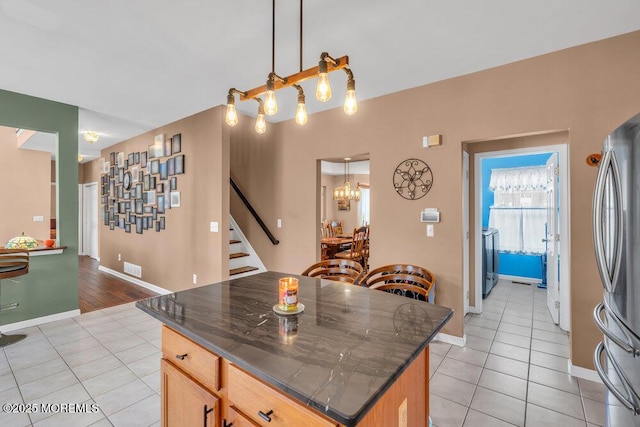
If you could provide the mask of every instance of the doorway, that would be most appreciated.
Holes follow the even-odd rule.
[[[475,267],[471,274],[474,278],[474,306],[471,311],[478,313],[482,312],[483,289],[482,284],[484,280],[482,264],[483,255],[482,239],[483,227],[487,225],[487,206],[482,194],[482,189],[488,186],[488,177],[483,175],[482,161],[493,159],[506,159],[518,156],[532,156],[541,155],[546,158],[542,168],[552,167],[554,175],[557,171],[557,178],[551,181],[559,183],[557,202],[557,221],[552,222],[558,229],[557,233],[550,233],[553,239],[549,243],[551,250],[546,252],[551,254],[550,258],[558,261],[559,273],[557,269],[550,269],[552,277],[547,277],[549,308],[550,314],[563,330],[570,330],[569,229],[568,219],[569,199],[567,145],[562,144],[483,152],[477,152],[473,155],[474,171],[474,181],[473,185],[474,199],[474,207],[473,212],[469,212],[473,219],[474,231],[474,242],[473,247],[474,259],[481,261],[474,263]],[[554,151],[558,154],[557,169],[553,166],[547,166],[546,161]],[[510,210],[510,205],[497,214],[512,215],[522,214],[523,210],[519,209]],[[503,236],[509,239],[501,248],[508,244],[517,244],[516,239],[510,238],[514,236]],[[552,223],[547,217],[546,208],[541,214],[544,218],[543,223]],[[541,257],[529,257],[536,258],[540,264]],[[506,258],[512,255],[505,252]],[[524,273],[513,276],[527,275]],[[512,249],[516,254],[518,249]],[[542,238],[549,239],[542,234]],[[503,252],[499,252],[502,259]],[[561,258],[556,256],[562,254]]]
[[[98,210],[97,212],[98,201],[97,182],[82,185],[81,200],[80,205],[82,208],[82,215],[81,249],[80,254],[89,256],[94,259],[99,260],[98,251]]]

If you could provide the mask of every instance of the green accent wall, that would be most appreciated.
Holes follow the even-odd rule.
[[[19,306],[15,309],[0,313],[0,326],[49,315],[78,309],[78,165],[77,161],[78,145],[78,107],[7,91],[0,90],[0,125],[54,133],[58,134],[58,147],[56,179],[58,191],[57,214],[58,239],[60,244],[67,247],[62,254],[30,257],[29,274],[15,278],[21,283],[17,284],[6,280],[2,282],[1,303],[20,302]],[[2,209],[10,209],[12,203],[19,203],[19,200],[10,201],[2,200],[0,204],[0,218]],[[12,184],[4,182],[0,186]]]

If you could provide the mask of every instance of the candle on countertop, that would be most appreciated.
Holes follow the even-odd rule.
[[[299,286],[298,279],[293,277],[287,277],[279,279],[279,299],[278,308],[283,311],[293,311],[297,310],[298,306],[298,292]]]

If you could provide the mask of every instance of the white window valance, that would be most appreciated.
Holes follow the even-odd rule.
[[[489,187],[492,191],[509,192],[517,192],[528,191],[545,190],[547,182],[547,170],[546,166],[533,166],[531,167],[505,168],[491,170],[491,178]]]

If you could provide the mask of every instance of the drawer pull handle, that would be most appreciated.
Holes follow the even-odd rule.
[[[176,358],[180,360],[184,360],[187,356],[187,353],[179,355],[176,355]]]
[[[204,422],[203,426],[206,427],[207,427],[208,423],[208,414],[214,410],[214,408],[208,408],[208,406],[206,405],[204,405],[203,412],[203,416]]]
[[[271,422],[271,417],[270,417],[273,413],[275,411],[271,410],[266,413],[259,411],[258,413],[261,418],[268,422]]]

